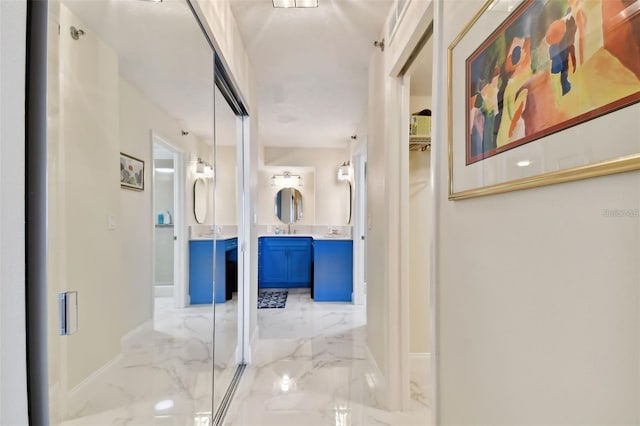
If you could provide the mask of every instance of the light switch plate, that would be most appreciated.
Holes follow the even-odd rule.
[[[115,230],[117,227],[117,222],[116,215],[111,213],[107,215],[107,229],[110,230]]]

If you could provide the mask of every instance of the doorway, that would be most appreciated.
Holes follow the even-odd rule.
[[[410,409],[415,410],[430,407],[431,361],[431,311],[431,301],[429,284],[430,268],[430,254],[429,239],[433,193],[431,182],[431,143],[433,44],[432,37],[427,33],[424,38],[424,44],[418,45],[416,54],[412,58],[413,62],[409,65],[403,79],[403,110],[410,112],[404,119],[409,123],[408,172],[408,197],[405,201],[408,213],[408,305],[409,345],[408,358]]]
[[[154,223],[154,264],[153,273],[154,289],[153,296],[171,299],[174,307],[181,308],[186,306],[186,292],[185,259],[188,248],[185,237],[184,220],[186,207],[185,203],[184,184],[185,179],[182,152],[153,131],[152,136],[153,162],[153,192],[152,223]]]

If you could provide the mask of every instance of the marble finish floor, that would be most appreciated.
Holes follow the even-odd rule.
[[[216,341],[214,365],[213,326],[213,311],[211,305],[196,305],[181,309],[174,309],[172,298],[156,298],[154,320],[136,330],[123,341],[121,353],[81,389],[72,392],[67,399],[52,400],[50,404],[61,411],[62,422],[52,409],[51,424],[92,426],[109,425],[183,425],[206,426],[211,425],[212,399],[219,402],[227,388],[235,369],[235,353],[237,329],[236,299],[234,294],[234,300],[216,306]],[[212,378],[212,370],[216,376],[214,393]]]
[[[413,360],[412,366],[410,410],[405,412],[389,412],[383,409],[379,398],[381,382],[369,360],[366,342],[366,313],[363,307],[342,303],[315,303],[310,299],[308,290],[290,289],[286,309],[258,309],[259,334],[251,366],[247,367],[225,420],[225,426],[268,426],[277,425],[306,426],[364,426],[383,425],[406,426],[430,425],[431,413],[427,397],[428,365],[426,360]]]

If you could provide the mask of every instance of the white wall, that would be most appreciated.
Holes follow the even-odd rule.
[[[408,354],[410,349],[409,255],[410,251],[408,198],[409,184],[409,160],[408,145],[409,89],[404,86],[399,74],[432,19],[432,7],[430,1],[411,1],[392,41],[385,48],[384,52],[375,49],[371,55],[369,78],[369,92],[367,188],[368,216],[367,267],[367,335],[369,348],[386,381],[384,403],[392,411],[408,406],[409,388]],[[383,38],[389,32],[385,26],[379,37]]]
[[[411,95],[410,98],[410,108],[409,110],[411,114],[417,113],[424,109],[431,109],[432,101],[432,96],[419,96]],[[416,75],[411,78],[415,80],[420,77]]]
[[[174,173],[152,173],[153,180],[153,192],[154,196],[153,200],[154,204],[153,212],[155,213],[156,223],[158,223],[157,218],[158,213],[166,213],[168,210],[173,220],[174,210]],[[162,160],[155,160],[154,168],[174,168],[173,160],[167,159]]]
[[[385,94],[384,87],[385,83],[384,66],[384,56],[375,50],[370,61],[369,80],[369,101],[368,114],[369,120],[367,162],[367,245],[366,249],[367,257],[366,263],[367,289],[366,295],[367,313],[367,343],[375,361],[383,374],[386,374],[388,361],[387,346],[388,309],[386,305],[387,295],[387,283],[386,279],[388,259],[387,204],[387,191],[385,155]]]
[[[410,353],[426,353],[430,352],[429,336],[430,332],[429,255],[430,195],[430,151],[411,151],[409,159],[409,279],[410,283],[409,294],[409,311]]]
[[[260,171],[258,175],[258,204],[259,208],[258,215],[258,224],[263,225],[277,226],[281,229],[286,229],[287,225],[280,221],[275,213],[275,199],[278,192],[282,188],[271,185],[271,179],[275,171]],[[316,202],[315,195],[316,191],[315,178],[315,174],[311,172],[295,171],[302,176],[303,187],[296,188],[302,195],[302,218],[295,225],[316,225]],[[281,173],[286,170],[283,169],[276,172]]]
[[[120,143],[120,149],[124,152],[144,160],[146,164],[151,164],[153,159],[151,135],[152,130],[165,141],[184,154],[187,173],[185,185],[186,213],[186,225],[196,224],[193,214],[193,185],[195,178],[194,170],[188,162],[189,157],[200,157],[209,163],[213,162],[212,148],[200,140],[194,134],[183,135],[180,122],[150,100],[136,86],[121,77],[119,81]],[[152,310],[152,279],[151,275],[152,237],[153,228],[151,224],[156,214],[151,207],[151,191],[137,192],[121,190],[121,216],[119,227],[122,233],[122,250],[123,280],[129,290],[128,297],[123,302],[123,334],[151,318]],[[151,170],[147,166],[145,182],[152,182]],[[207,217],[213,217],[210,211]]]
[[[26,1],[0,1],[0,8],[0,279],[0,425],[28,425],[26,382],[26,349],[25,316],[24,215],[25,211],[24,196],[25,192],[24,169],[25,136],[24,129],[24,102],[25,76],[24,69],[26,45]]]
[[[318,149],[266,147],[264,151],[264,165],[269,168],[276,167],[281,167],[280,173],[286,171],[287,167],[304,167],[313,169],[315,181],[312,188],[303,178],[303,207],[304,211],[303,220],[300,224],[319,225],[346,225],[348,219],[349,191],[347,183],[337,181],[337,169],[345,161],[349,160],[349,152],[347,148],[343,149]],[[269,209],[273,210],[273,200],[269,201],[267,197],[260,196],[260,217],[265,217]],[[305,217],[309,211],[307,204],[313,199],[313,218]],[[265,186],[266,177],[270,177],[273,173],[263,175],[258,185]],[[260,221],[259,224],[268,224]]]
[[[448,2],[436,2],[435,54],[437,67],[434,85],[435,167],[434,174],[437,193],[437,248],[435,284],[437,291],[437,424],[446,425],[490,424],[495,425],[573,424],[616,425],[640,423],[640,239],[640,217],[603,217],[603,209],[638,209],[640,205],[640,173],[634,172],[456,202],[447,201],[446,99],[446,49],[481,5],[480,1]],[[616,140],[616,129],[611,127],[609,143]],[[465,118],[456,116],[453,122],[462,125]],[[624,126],[635,126],[640,134],[638,121]]]
[[[119,76],[117,54],[76,17],[61,7],[60,18],[84,28],[83,43],[74,44],[53,30],[50,43],[54,47],[60,39],[60,100],[53,93],[50,106],[50,231],[49,238],[50,250],[56,257],[50,261],[50,299],[56,292],[66,289],[79,291],[81,321],[79,332],[62,340],[52,332],[51,370],[52,378],[60,380],[63,392],[72,389],[119,353],[121,336],[152,318],[152,239],[156,212],[152,207],[153,171],[152,131],[176,148],[184,152],[187,163],[192,154],[212,162],[212,150],[192,135],[182,135],[180,123],[151,101],[136,87]],[[119,189],[116,165],[121,151],[145,161],[144,192]],[[187,167],[186,200],[192,212],[193,174]],[[62,365],[57,358],[56,345],[68,346]],[[108,229],[107,216],[115,218],[115,229]],[[52,68],[51,80],[57,80],[58,71]],[[187,223],[194,223],[193,215],[187,215]],[[62,372],[62,377],[55,377],[59,367]],[[118,307],[117,314],[113,313],[113,305]]]
[[[154,231],[155,237],[155,285],[173,285],[174,271],[174,227],[156,227]],[[153,174],[153,199],[154,205],[152,216],[157,224],[157,217],[159,213],[165,214],[169,210],[173,224],[174,214],[174,173],[156,173]],[[173,160],[155,160],[155,167],[173,167]],[[164,224],[168,223],[162,217]]]
[[[239,29],[232,12],[229,0],[214,1],[196,0],[191,3],[201,18],[207,33],[210,37],[217,53],[226,67],[234,84],[239,89],[239,94],[249,109],[252,116],[257,112],[250,109],[253,105],[252,80],[250,64]]]
[[[237,163],[236,159],[237,151],[235,146],[216,146],[216,167],[217,177],[215,210],[216,208],[216,225],[238,225],[237,199],[238,197],[237,176]],[[216,114],[216,122],[218,118]]]
[[[50,270],[48,288],[50,301],[54,301],[57,292],[77,290],[81,312],[79,332],[65,338],[55,337],[62,349],[61,365],[50,365],[54,369],[60,369],[63,391],[72,388],[118,353],[121,325],[113,315],[112,306],[118,305],[125,296],[121,276],[119,229],[108,229],[107,222],[110,215],[118,219],[120,211],[119,186],[111,183],[119,181],[119,172],[114,165],[119,163],[118,76],[117,53],[90,31],[86,31],[83,42],[75,44],[68,35],[51,33],[50,45],[59,43],[59,70],[50,70],[59,80],[60,95],[56,107],[50,107],[50,111],[59,111],[59,127],[55,129],[57,136],[49,139],[49,188],[53,190],[48,198],[49,218],[49,229],[56,229],[56,233],[48,236],[48,253],[58,252],[56,267]],[[60,22],[63,29],[72,25],[87,28],[82,21],[60,4]],[[50,329],[56,329],[56,321],[49,323]],[[116,321],[103,321],[107,317]]]

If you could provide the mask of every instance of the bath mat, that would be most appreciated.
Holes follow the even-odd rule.
[[[289,291],[284,290],[282,291],[260,291],[258,295],[258,309],[266,309],[281,308],[285,308],[288,292]]]

